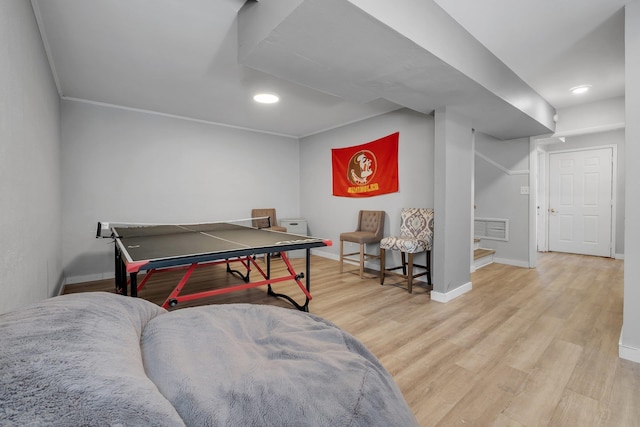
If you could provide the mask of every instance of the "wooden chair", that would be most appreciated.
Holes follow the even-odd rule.
[[[261,209],[252,209],[251,217],[252,219],[252,226],[256,228],[264,229],[283,232],[287,231],[286,227],[279,226],[276,215],[276,208],[263,208]],[[267,259],[267,255],[265,252],[263,259],[266,264]]]
[[[433,227],[434,211],[430,208],[403,208],[401,211],[401,225],[399,237],[392,236],[383,238],[380,243],[380,284],[384,285],[385,272],[402,268],[402,275],[407,278],[408,293],[412,292],[413,279],[427,274],[427,281],[429,286],[431,286],[431,254],[434,225]],[[385,269],[385,250],[395,250],[401,252],[401,256],[402,266]],[[418,265],[414,264],[414,254],[422,252],[426,252],[426,265]],[[418,274],[414,274],[415,267],[425,270]],[[408,255],[408,263],[405,256]]]
[[[366,253],[366,244],[378,243],[383,238],[385,211],[375,211],[359,210],[357,229],[351,232],[345,232],[340,234],[340,273],[343,273],[343,260],[355,260],[354,255],[358,255],[360,278],[363,278],[365,260],[372,259],[380,259],[379,255]],[[344,241],[359,244],[359,252],[344,253]]]
[[[276,231],[286,232],[287,231],[286,227],[282,227],[278,225],[276,214],[276,209],[272,208],[265,208],[261,209],[253,209],[251,214],[252,222],[253,227],[262,229],[266,229]]]

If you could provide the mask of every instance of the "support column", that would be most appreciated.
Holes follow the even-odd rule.
[[[640,180],[640,170],[637,166],[637,161],[640,157],[640,125],[637,119],[640,112],[640,45],[640,0],[635,0],[625,5],[625,71],[626,78],[625,89],[625,106],[626,124],[625,135],[626,165],[625,224],[624,300],[623,313],[623,324],[619,347],[619,357],[640,363],[640,239],[640,199],[638,195],[636,183]]]
[[[435,110],[435,176],[434,211],[433,288],[430,299],[441,302],[447,302],[471,290],[472,286],[470,275],[472,236],[471,224],[472,214],[472,187],[474,158],[473,131],[469,120],[449,108],[445,107]]]

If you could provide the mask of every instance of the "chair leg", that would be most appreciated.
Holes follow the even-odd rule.
[[[427,277],[428,285],[430,286],[432,285],[431,278],[431,251],[427,251],[426,254],[426,261],[427,273]]]
[[[341,239],[340,244],[340,256],[339,254],[340,260],[340,273],[343,273],[343,242]]]
[[[385,272],[385,250],[381,248],[380,249],[380,284],[382,285],[384,284]]]
[[[413,272],[413,258],[414,254],[409,252],[408,257],[408,269],[407,273],[408,285],[408,293],[412,293]]]
[[[362,280],[363,276],[364,268],[365,244],[363,243],[362,243],[360,245],[360,277]]]
[[[403,275],[407,276],[406,264],[406,260],[405,253],[403,252],[401,252],[401,259]]]

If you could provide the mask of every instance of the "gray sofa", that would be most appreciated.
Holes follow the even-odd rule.
[[[355,339],[329,322],[311,314],[277,307],[243,304],[206,306],[167,311],[145,300],[102,292],[55,297],[16,311],[0,315],[0,425],[125,426],[412,426],[418,425],[392,378],[371,353]]]

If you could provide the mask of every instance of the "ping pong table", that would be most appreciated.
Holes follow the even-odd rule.
[[[163,308],[174,307],[179,303],[249,288],[267,285],[269,295],[286,299],[301,311],[309,311],[310,289],[310,249],[315,247],[332,246],[329,240],[257,228],[232,222],[220,222],[190,225],[114,226],[110,228],[115,244],[115,275],[117,292],[127,296],[127,286],[130,285],[130,295],[135,297],[155,272],[182,269],[187,269],[183,277],[164,302]],[[198,266],[225,264],[228,272],[240,276],[245,283],[188,294],[181,293],[190,276]],[[300,304],[287,295],[275,293],[272,289],[271,284],[294,279],[304,294],[304,303]],[[296,273],[287,256],[288,250],[306,249],[306,272]],[[275,252],[286,266],[286,273],[278,277],[271,277],[271,257]],[[256,256],[266,254],[266,265],[264,269],[256,261]],[[252,282],[249,275],[254,268],[260,275],[258,280]],[[245,272],[232,269],[229,265],[239,263]],[[143,280],[138,284],[137,274],[146,270]],[[300,279],[305,279],[304,285]]]

